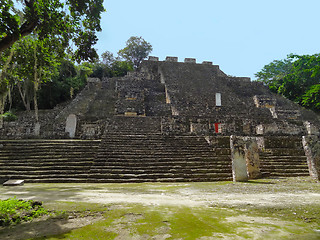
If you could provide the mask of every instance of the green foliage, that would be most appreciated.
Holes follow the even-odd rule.
[[[3,117],[3,120],[8,122],[15,121],[17,120],[17,116],[13,113],[10,111],[8,111],[6,112],[0,116]]]
[[[7,72],[7,77],[11,85],[17,85],[21,98],[26,110],[31,110],[31,104],[32,100],[36,108],[37,104],[35,100],[37,92],[41,84],[50,81],[53,77],[63,55],[63,50],[59,49],[59,44],[55,41],[51,41],[48,39],[41,39],[37,36],[31,35],[17,42],[12,48],[14,50],[14,54],[10,66]]]
[[[119,50],[118,55],[124,59],[129,62],[131,62],[135,69],[137,69],[140,65],[143,59],[144,59],[151,53],[153,48],[152,48],[151,44],[146,41],[141,37],[137,37],[133,36],[128,39],[126,43],[126,47],[123,49]]]
[[[44,109],[49,109],[54,107],[58,104],[69,100],[73,98],[86,84],[87,74],[92,72],[91,68],[87,66],[75,66],[73,62],[65,59],[66,60],[62,60],[60,65],[58,68],[58,74],[52,77],[51,81],[44,83],[39,91],[39,108]]]
[[[128,71],[133,71],[133,67],[131,63],[130,62],[122,61],[116,61],[112,64],[111,69],[111,77],[118,77],[126,75]]]
[[[274,92],[278,92],[278,88],[280,87],[282,82],[282,78],[288,74],[289,74],[292,69],[292,61],[291,57],[283,60],[275,60],[269,64],[264,66],[262,70],[256,73],[255,76],[256,76],[258,81],[260,81],[269,86],[270,90]]]
[[[13,43],[26,36],[32,33],[36,33],[41,40],[46,39],[57,42],[66,49],[72,42],[76,48],[76,53],[75,58],[80,61],[97,58],[96,50],[91,47],[97,42],[96,32],[101,30],[100,22],[101,18],[101,14],[104,10],[103,5],[103,0],[70,0],[66,1],[58,0],[32,0],[20,1],[21,11],[17,8],[18,1],[6,0],[2,0],[0,8],[0,52],[11,47]]]
[[[280,94],[293,101],[305,107],[316,111],[320,111],[319,97],[320,71],[320,54],[308,55],[294,55],[292,54],[287,56],[287,59],[278,61],[276,60],[266,66],[259,72],[255,74],[257,80],[263,82],[273,91]]]
[[[112,77],[118,77],[125,76],[129,71],[133,71],[135,69],[130,61],[121,61],[120,57],[114,57],[113,53],[106,51],[101,55],[102,57],[102,61],[91,64],[92,73],[88,76],[92,77],[96,77],[100,78],[107,77],[111,78]]]
[[[15,198],[10,198],[6,200],[0,200],[0,226],[6,226],[15,223],[19,223],[22,221],[28,221],[32,220],[32,219],[48,213],[42,206],[42,203],[29,200],[27,201],[19,200],[14,197]]]
[[[302,105],[313,110],[318,111],[320,110],[320,84],[316,84],[316,85],[311,86],[309,90],[303,95],[302,100]]]

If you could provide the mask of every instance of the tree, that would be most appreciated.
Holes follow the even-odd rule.
[[[291,58],[295,59],[292,64],[292,69],[290,73],[283,77],[283,81],[281,85],[278,90],[279,93],[296,102],[303,105],[303,100],[306,96],[307,92],[310,91],[313,86],[320,83],[320,54],[315,54],[313,55],[290,55]],[[312,96],[309,93],[308,96]]]
[[[101,58],[102,56],[102,63],[107,66],[110,67],[111,67],[111,66],[115,61],[119,61],[120,60],[119,57],[115,58],[112,52],[108,51],[104,51],[106,52],[102,53]]]
[[[141,37],[135,37],[133,36],[128,39],[126,43],[126,47],[123,49],[119,50],[118,55],[127,61],[132,63],[135,69],[137,69],[140,65],[143,59],[144,59],[152,52],[152,48],[151,44],[147,42]]]
[[[86,74],[81,70],[81,66],[75,66],[73,62],[69,59],[63,59],[57,69],[57,74],[50,79],[52,80],[43,83],[38,95],[39,97],[39,109],[49,109],[54,107],[58,104],[64,102],[73,98],[75,94],[79,92],[86,84]]]
[[[316,84],[316,85],[311,86],[309,90],[303,95],[302,104],[302,105],[315,111],[320,111],[320,84]]]
[[[280,87],[282,79],[288,74],[289,74],[292,69],[292,58],[289,57],[292,55],[288,55],[288,58],[283,60],[275,60],[272,62],[264,66],[262,70],[256,73],[255,76],[257,77],[257,81],[260,81],[269,86],[270,90],[274,91],[272,92],[277,92],[279,87]]]
[[[0,9],[0,52],[9,48],[20,39],[32,33],[36,33],[41,40],[45,38],[54,39],[66,48],[70,43],[71,39],[77,48],[75,56],[78,61],[97,58],[97,53],[92,47],[97,41],[96,32],[101,30],[100,24],[101,14],[104,10],[103,5],[103,0],[68,0],[66,1],[60,0],[1,0]],[[17,2],[21,2],[22,6],[22,12],[17,9]]]
[[[320,112],[320,106],[319,102],[320,94],[320,54],[308,55],[297,55],[289,54],[285,60],[276,60],[265,66],[260,72],[256,73],[257,80],[263,82],[273,91],[280,94],[293,101],[301,105]]]
[[[63,55],[59,55],[60,51],[54,52],[51,48],[56,49],[60,48],[55,47],[56,41],[53,42],[46,38],[41,40],[34,35],[31,35],[22,39],[14,45],[13,49],[15,53],[12,58],[10,70],[8,70],[8,77],[11,82],[17,85],[22,100],[27,111],[31,111],[31,102],[33,102],[35,111],[35,117],[38,122],[38,106],[37,93],[42,83],[50,81]]]

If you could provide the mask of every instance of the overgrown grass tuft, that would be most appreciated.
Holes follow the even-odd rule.
[[[22,221],[30,221],[34,218],[36,218],[43,215],[48,214],[48,213],[43,207],[41,202],[30,200],[26,201],[24,200],[20,200],[15,197],[14,198],[10,198],[6,200],[0,200],[0,226],[7,226],[11,224],[16,224],[21,222]]]

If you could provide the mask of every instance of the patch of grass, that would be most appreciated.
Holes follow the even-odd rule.
[[[124,205],[109,205],[104,213],[105,219],[64,234],[40,239],[49,239],[53,240],[62,239],[114,239],[120,234],[123,239],[152,239],[153,237],[162,235],[171,236],[166,239],[179,239],[190,240],[210,237],[217,239],[226,237],[232,239],[242,238],[269,239],[317,239],[320,235],[315,231],[319,225],[316,223],[305,222],[300,218],[291,218],[288,209],[260,208],[253,207],[249,209],[221,207],[187,207],[165,206],[148,206],[137,204],[128,204]],[[78,207],[73,206],[72,209],[83,209],[82,202]]]
[[[219,209],[213,209],[209,208],[205,209],[195,209],[184,207],[178,209],[172,216],[170,220],[171,229],[171,233],[172,239],[182,238],[187,240],[196,239],[202,237],[207,237],[212,236],[213,233],[224,233],[228,234],[235,233],[236,225],[235,223],[233,226],[225,222],[225,217],[230,215],[230,211],[223,210]]]
[[[40,202],[30,200],[26,201],[22,200],[19,200],[14,197],[15,198],[10,198],[6,200],[0,200],[0,226],[6,226],[12,224],[20,223],[22,221],[30,221],[34,218],[44,215],[49,213],[42,207],[42,203]]]
[[[13,112],[9,111],[5,112],[4,114],[0,115],[2,118],[3,116],[3,120],[9,122],[16,121],[18,118]]]

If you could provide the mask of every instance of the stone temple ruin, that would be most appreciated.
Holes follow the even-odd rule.
[[[229,180],[240,181],[267,176],[302,176],[309,175],[319,180],[320,151],[319,140],[319,117],[314,113],[304,109],[278,95],[273,94],[259,82],[251,82],[249,78],[228,76],[211,62],[196,63],[196,59],[186,58],[184,62],[178,62],[177,57],[167,57],[165,61],[161,61],[156,57],[149,57],[149,61],[144,61],[138,72],[129,72],[125,77],[98,79],[89,79],[88,83],[81,93],[69,104],[50,110],[41,111],[39,123],[35,123],[32,114],[22,113],[16,122],[5,122],[0,131],[0,180],[23,179],[27,182],[139,182],[162,181],[208,181]]]

